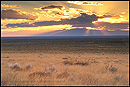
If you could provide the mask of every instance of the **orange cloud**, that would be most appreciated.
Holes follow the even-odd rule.
[[[1,4],[1,7],[11,7],[20,8],[22,6],[14,5],[9,5]]]
[[[55,6],[51,5],[49,6],[48,6],[37,8],[33,8],[36,10],[42,10],[39,14],[39,16],[38,20],[42,20],[47,18],[47,22],[50,18],[50,20],[54,20],[52,19],[59,21],[62,19],[67,19],[76,18],[82,15],[79,13],[84,13],[92,15],[92,12],[87,10],[80,9],[74,8],[69,8],[67,9],[63,6],[57,6],[53,5]]]
[[[119,30],[125,31],[129,31],[129,29],[121,29]]]
[[[78,5],[94,5],[98,6],[99,5],[103,5],[103,4],[98,2],[92,1],[68,1],[66,2]]]
[[[129,23],[129,20],[125,17],[121,15],[110,15],[104,14],[106,15],[98,15],[100,18],[96,21],[91,22],[94,23],[99,22],[103,22],[116,23]]]
[[[96,21],[91,22],[94,23],[99,22],[103,22],[116,23],[125,23],[129,22],[129,21],[122,18],[117,18],[119,19],[115,18],[100,18]]]
[[[36,16],[31,15],[33,14],[28,14],[24,12],[24,13],[21,11],[19,11],[11,9],[5,9],[7,10],[2,10],[1,13],[1,18],[4,19],[24,19],[34,20],[39,17]]]

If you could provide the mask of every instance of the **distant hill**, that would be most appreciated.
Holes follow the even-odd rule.
[[[75,28],[77,29],[72,29],[68,30],[64,29],[62,30],[58,30],[50,32],[38,34],[35,36],[129,36],[129,31],[120,31],[122,30],[111,31],[101,30],[103,31],[97,30],[93,30],[85,29],[81,29]]]

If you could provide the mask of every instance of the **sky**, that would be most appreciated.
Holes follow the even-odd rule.
[[[1,37],[13,37],[34,36],[104,36],[125,35],[129,35],[129,1],[1,1]]]

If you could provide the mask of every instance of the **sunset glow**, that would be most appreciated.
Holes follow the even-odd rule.
[[[129,21],[122,18],[117,19],[109,18],[105,18],[101,19],[97,19],[99,20],[92,22],[94,23],[99,22],[103,22],[116,23],[123,23],[127,22],[125,23],[129,22]]]
[[[39,3],[38,1],[34,2],[27,2],[21,1],[24,3],[26,3],[26,5],[16,1],[12,1],[10,2],[6,1],[2,1],[1,6],[1,25],[2,37],[11,36],[17,36],[28,35],[26,36],[32,35],[32,36],[37,34],[37,35],[42,33],[60,30],[66,29],[66,31],[75,29],[86,29],[86,30],[88,34],[89,30],[97,30],[101,31],[104,30],[109,31],[113,31],[117,32],[114,30],[128,31],[129,33],[129,1],[81,1],[52,1],[51,3],[46,1],[41,2]],[[25,34],[23,34],[23,31],[25,31]],[[37,4],[36,6],[33,4]]]
[[[78,85],[85,86],[129,86],[129,1],[66,1],[27,1],[21,0],[23,1],[1,1],[1,86],[80,86]]]

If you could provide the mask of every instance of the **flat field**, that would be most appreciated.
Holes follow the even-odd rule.
[[[20,86],[57,86],[61,85],[68,86],[113,86],[128,86],[129,84],[129,38],[82,38],[78,39],[2,39],[1,46],[1,86],[13,86],[11,85]],[[20,66],[17,65],[20,64]],[[26,66],[28,65],[29,67]]]

